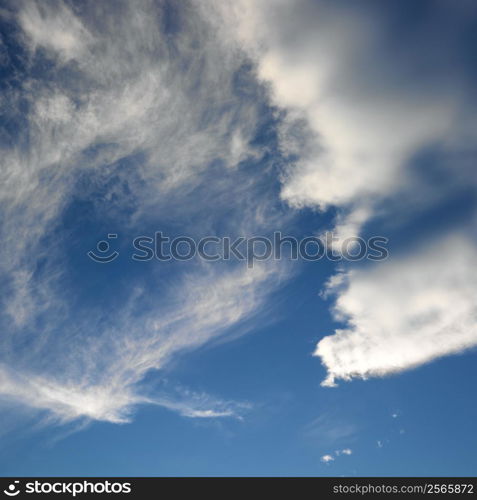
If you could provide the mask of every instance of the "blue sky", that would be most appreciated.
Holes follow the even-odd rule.
[[[477,219],[475,154],[476,6],[471,2],[276,1],[202,2],[82,2],[33,1],[7,2],[0,10],[1,115],[0,260],[0,474],[5,475],[179,476],[184,475],[402,475],[455,476],[476,475],[475,388]],[[243,260],[134,261],[132,242],[136,236],[154,236],[156,230],[173,237],[270,237],[276,231],[298,238],[335,234],[333,249],[340,256],[347,238],[387,237],[389,257],[384,261],[276,260],[257,261],[251,269]],[[120,255],[104,265],[86,256],[103,239]]]

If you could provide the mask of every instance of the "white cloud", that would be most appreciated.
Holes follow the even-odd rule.
[[[335,450],[335,452],[334,453],[336,457],[340,457],[342,455],[346,455],[348,456],[352,454],[352,450],[349,448],[344,448],[346,449],[339,450]],[[330,454],[326,454],[321,457],[321,461],[325,463],[329,463],[330,462],[335,461],[335,457]]]
[[[369,269],[349,271],[344,283],[339,283],[336,290],[337,297],[334,311],[336,320],[346,322],[347,326],[324,338],[318,344],[314,354],[320,358],[328,373],[322,385],[333,386],[338,379],[349,380],[355,377],[362,378],[387,375],[418,366],[443,356],[457,353],[477,345],[477,333],[475,321],[477,310],[474,298],[477,281],[476,259],[477,251],[473,241],[464,236],[456,235],[436,241],[429,242],[427,248],[421,249],[416,253],[387,261]]]
[[[384,198],[413,185],[413,176],[407,168],[407,162],[419,149],[438,142],[449,145],[468,134],[468,125],[459,126],[458,116],[463,119],[463,84],[455,73],[450,80],[429,82],[405,77],[409,72],[407,66],[421,65],[419,49],[408,52],[405,60],[380,50],[386,42],[385,31],[380,28],[386,22],[375,9],[344,9],[338,4],[302,0],[292,3],[280,0],[261,1],[243,0],[235,3],[234,9],[222,8],[227,33],[234,33],[239,45],[256,61],[258,77],[269,83],[273,102],[287,112],[287,118],[282,122],[281,147],[297,157],[283,175],[282,198],[295,207],[312,206],[324,210],[330,207],[339,207],[337,230],[341,239],[358,235],[362,227],[375,213],[375,205]]]
[[[335,454],[338,458],[341,455],[350,455],[352,454],[352,450],[349,448],[344,448],[346,449],[339,450],[335,450]]]
[[[441,152],[463,151],[475,130],[465,108],[471,101],[464,72],[454,70],[448,79],[443,69],[416,72],[437,49],[424,40],[427,49],[422,51],[418,40],[413,40],[413,47],[403,59],[390,42],[389,34],[383,28],[389,20],[377,9],[343,9],[339,4],[301,0],[296,2],[243,0],[224,13],[227,29],[235,34],[238,45],[248,52],[256,64],[258,77],[269,84],[272,101],[287,113],[281,124],[281,148],[292,160],[282,176],[282,198],[295,207],[337,208],[335,227],[338,249],[345,238],[358,235],[366,223],[378,213],[378,206],[401,195],[412,204],[424,198],[435,201],[442,192],[432,182],[424,188],[418,180],[417,169],[411,170],[411,160],[419,152],[438,143]],[[385,375],[414,367],[442,356],[462,351],[477,344],[475,325],[476,309],[471,296],[476,285],[475,260],[477,254],[474,241],[464,238],[441,242],[442,249],[425,250],[409,258],[395,258],[373,269],[349,272],[344,290],[337,287],[336,318],[348,325],[320,341],[316,350],[328,372],[324,385],[334,385],[336,380]],[[461,187],[475,182],[464,162],[453,157],[444,167],[449,184],[460,183]],[[440,16],[457,16],[451,20],[459,26],[466,15],[464,11],[454,12],[444,1],[438,8]],[[392,213],[387,216],[398,221],[402,213]],[[333,280],[342,282],[343,276],[337,275]]]
[[[376,72],[384,61],[371,50],[381,42],[374,20],[311,3],[241,1],[224,7],[223,2],[184,3],[178,21],[180,28],[173,37],[157,28],[164,16],[155,2],[117,2],[106,15],[100,2],[91,2],[80,10],[60,1],[20,2],[16,17],[31,58],[44,57],[54,69],[43,77],[26,71],[21,86],[1,98],[6,111],[22,125],[15,145],[1,143],[0,196],[2,211],[0,276],[6,284],[2,303],[5,335],[0,341],[2,397],[51,412],[63,422],[81,417],[119,422],[128,420],[133,405],[154,401],[193,418],[236,415],[234,404],[186,404],[180,399],[155,399],[140,387],[146,372],[164,368],[176,355],[222,338],[257,313],[287,270],[275,267],[258,267],[253,270],[196,268],[164,293],[153,295],[157,302],[144,313],[137,310],[134,295],[112,321],[88,310],[71,320],[70,290],[64,289],[65,258],[54,244],[47,245],[73,197],[80,174],[100,184],[110,179],[107,167],[125,162],[126,166],[115,171],[126,192],[104,194],[112,214],[123,203],[131,203],[133,213],[127,223],[139,223],[151,214],[163,212],[168,219],[199,213],[203,227],[211,227],[220,215],[222,224],[249,234],[273,221],[272,211],[258,188],[264,171],[242,173],[238,163],[247,158],[260,158],[264,148],[250,144],[260,120],[261,104],[237,94],[232,78],[252,56],[260,81],[269,83],[273,103],[287,111],[279,131],[282,155],[300,154],[282,176],[282,197],[292,206],[340,207],[337,226],[340,239],[357,232],[375,212],[374,203],[409,183],[404,163],[419,147],[443,138],[454,143],[459,94],[436,86],[433,93],[411,85],[386,85],[384,80],[394,76]],[[328,385],[336,379],[380,375],[405,369],[476,344],[471,318],[476,316],[467,291],[476,285],[471,263],[476,254],[470,244],[460,239],[453,260],[443,267],[433,252],[332,279],[330,283],[348,280],[337,301],[336,316],[349,322],[348,328],[322,340],[316,351],[328,370]],[[130,157],[141,157],[137,165],[126,162]],[[406,291],[396,276],[407,278]],[[208,196],[193,195],[202,188]],[[51,78],[62,70],[65,78]],[[450,312],[445,303],[457,303]]]
[[[176,387],[171,398],[170,393],[162,397],[157,395],[149,402],[177,412],[184,417],[191,418],[207,419],[212,418],[235,418],[241,420],[243,419],[243,415],[252,409],[252,405],[248,403],[231,401],[224,401],[216,399],[205,393],[199,393],[180,387]]]
[[[353,440],[359,430],[358,426],[344,419],[342,415],[331,413],[321,415],[306,425],[304,429],[304,433],[307,439],[322,444],[335,447],[345,445]]]
[[[164,390],[151,397],[139,395],[130,387],[125,384],[110,385],[114,380],[99,385],[68,383],[38,375],[25,373],[17,373],[5,366],[0,366],[0,375],[1,388],[0,395],[4,403],[19,403],[34,410],[47,411],[48,419],[55,422],[66,423],[79,419],[86,421],[97,420],[115,423],[129,423],[134,406],[142,404],[153,404],[176,412],[185,417],[192,418],[222,418],[229,417],[242,419],[244,414],[252,408],[248,403],[221,400],[204,393],[197,393],[180,387]]]
[[[65,62],[78,57],[86,50],[86,47],[91,38],[90,35],[81,22],[68,6],[63,3],[49,4],[45,2],[24,2],[23,7],[20,12],[19,19],[22,27],[31,44],[33,50],[39,47],[54,51]]]
[[[56,233],[71,202],[78,194],[78,178],[106,186],[114,179],[124,190],[105,192],[102,202],[108,213],[96,213],[98,221],[126,207],[133,213],[116,223],[138,227],[153,214],[176,221],[200,214],[192,223],[198,233],[220,223],[222,228],[253,233],[272,219],[269,201],[259,195],[263,171],[243,173],[238,164],[246,158],[261,158],[266,149],[250,144],[261,118],[260,102],[237,94],[233,79],[246,60],[244,55],[223,45],[198,6],[184,4],[178,11],[180,28],[174,37],[160,29],[165,18],[159,2],[120,2],[108,7],[93,1],[78,10],[65,1],[21,2],[13,10],[20,29],[19,40],[30,51],[20,86],[10,88],[2,103],[14,123],[21,123],[17,136],[1,144],[0,203],[2,208],[0,276],[5,284],[1,299],[3,336],[0,340],[0,396],[3,403],[18,403],[49,413],[64,423],[79,418],[127,422],[135,404],[156,403],[193,418],[240,417],[245,409],[238,403],[193,396],[156,394],[141,385],[146,372],[163,369],[176,355],[247,330],[246,320],[256,314],[287,272],[281,267],[189,266],[187,274],[178,273],[172,284],[159,282],[141,291],[145,304],[138,304],[135,290],[121,306],[101,312],[78,306],[77,288],[66,280],[69,256],[62,253],[65,234]],[[40,57],[46,73],[29,71],[37,61]],[[251,82],[251,94],[258,85]]]
[[[178,354],[203,345],[225,335],[228,329],[256,313],[263,304],[275,270],[256,267],[251,271],[244,267],[220,275],[210,272],[189,277],[176,288],[175,296],[169,298],[169,307],[138,316],[127,306],[125,312],[109,322],[108,329],[93,337],[80,338],[73,342],[67,335],[56,339],[54,345],[47,342],[34,353],[38,358],[53,360],[47,371],[37,361],[34,367],[19,366],[14,368],[4,365],[0,371],[0,395],[5,401],[18,402],[39,410],[46,410],[62,422],[83,418],[119,423],[128,421],[135,405],[148,403],[163,406],[191,418],[240,417],[248,405],[211,399],[207,395],[186,391],[162,392],[158,394],[140,385],[141,380],[148,371],[164,368],[172,358]],[[26,358],[20,360],[24,365]]]

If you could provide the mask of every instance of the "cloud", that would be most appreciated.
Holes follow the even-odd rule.
[[[0,396],[5,401],[22,403],[38,410],[47,410],[59,421],[66,422],[79,418],[102,420],[117,423],[129,421],[135,405],[148,403],[166,407],[190,418],[240,417],[247,406],[236,402],[225,403],[200,395],[185,391],[171,393],[163,390],[159,395],[139,384],[147,372],[164,368],[174,356],[198,347],[226,335],[228,329],[250,317],[262,307],[274,271],[256,267],[252,271],[240,268],[219,276],[211,272],[189,277],[177,288],[176,295],[169,300],[170,307],[137,316],[133,307],[125,307],[125,312],[109,322],[106,329],[93,336],[83,335],[76,339],[65,337],[55,338],[55,344],[46,342],[35,354],[37,358],[53,360],[47,371],[39,362],[23,355],[15,368],[3,364],[0,370]],[[86,329],[93,326],[87,321]]]
[[[173,27],[162,2],[115,2],[114,7],[86,1],[80,8],[59,0],[9,3],[7,21],[15,25],[9,47],[17,47],[19,64],[7,77],[6,92],[1,101],[12,125],[1,139],[0,234],[2,241],[0,276],[4,284],[0,298],[2,337],[0,344],[0,397],[3,405],[18,404],[48,413],[61,423],[79,419],[127,422],[139,404],[158,404],[192,418],[240,417],[244,411],[242,404],[194,395],[154,393],[142,381],[151,370],[164,370],[175,357],[219,339],[224,340],[249,330],[248,320],[264,309],[265,300],[288,274],[283,266],[256,266],[253,270],[231,265],[190,265],[162,281],[162,270],[143,272],[133,284],[116,275],[118,299],[103,293],[101,308],[81,299],[81,283],[75,282],[72,255],[84,254],[80,239],[108,223],[123,230],[166,223],[192,227],[197,234],[215,231],[254,233],[274,221],[274,201],[263,195],[263,183],[270,165],[264,158],[268,147],[253,143],[264,115],[260,86],[245,71],[246,56],[223,45],[199,6],[186,2],[175,8]],[[78,204],[91,207],[91,220],[85,222]],[[241,169],[241,163],[254,161],[255,169]],[[77,241],[71,236],[84,223]]]
[[[327,376],[322,385],[333,386],[338,379],[346,380],[388,375],[419,366],[444,356],[461,352],[477,345],[477,333],[475,322],[477,311],[473,292],[477,285],[477,272],[474,264],[477,257],[475,242],[469,237],[458,234],[432,241],[415,253],[386,261],[368,269],[348,271],[345,283],[338,283],[334,312],[336,320],[347,323],[345,328],[336,330],[334,334],[324,337],[318,344],[315,352],[327,370]]]
[[[414,190],[415,177],[408,164],[414,154],[424,148],[439,144],[452,150],[463,147],[473,127],[466,117],[465,104],[469,97],[462,72],[453,72],[451,78],[445,64],[433,66],[433,72],[419,71],[437,49],[437,45],[429,46],[429,40],[447,38],[449,45],[456,44],[453,29],[465,22],[465,10],[450,12],[449,5],[442,1],[430,17],[431,27],[440,16],[448,21],[450,27],[444,34],[436,27],[436,33],[430,31],[427,38],[411,38],[413,46],[402,55],[402,38],[397,42],[390,36],[392,20],[381,10],[364,7],[359,9],[340,3],[299,1],[295,2],[241,0],[233,9],[223,8],[228,33],[234,33],[238,43],[256,63],[258,77],[269,84],[272,102],[287,113],[281,123],[281,148],[290,159],[283,175],[282,198],[294,207],[338,208],[336,229],[342,239],[359,234],[363,225],[375,215],[382,200],[394,196],[401,191]],[[453,165],[448,173],[456,171]]]
[[[343,419],[341,415],[337,415],[329,413],[321,415],[305,426],[304,432],[307,438],[317,442],[337,446],[344,445],[353,440],[359,430],[356,425]]]
[[[293,208],[312,207],[322,211],[334,209],[337,246],[347,237],[358,235],[372,218],[382,214],[386,223],[407,220],[410,225],[416,212],[401,210],[402,205],[428,204],[434,208],[459,185],[461,191],[476,183],[465,160],[469,142],[475,142],[475,125],[470,110],[475,111],[475,101],[469,90],[473,84],[468,67],[455,63],[454,53],[466,52],[461,32],[471,30],[467,8],[454,10],[449,2],[440,2],[437,8],[426,13],[426,26],[395,29],[392,9],[357,8],[338,2],[279,1],[258,2],[243,0],[233,9],[222,9],[214,4],[226,21],[227,31],[235,34],[236,43],[255,61],[258,78],[268,84],[271,99],[284,116],[280,124],[280,148],[288,161],[282,175],[281,197]],[[336,380],[388,375],[476,346],[475,309],[471,296],[476,284],[475,266],[476,244],[469,238],[452,238],[443,227],[435,249],[416,248],[416,255],[405,258],[394,257],[375,268],[348,272],[346,286],[333,288],[337,295],[335,317],[348,325],[319,341],[316,353],[329,373],[323,385],[334,385]],[[438,151],[439,174],[445,181],[435,182],[416,161],[416,155],[427,150]],[[344,276],[339,274],[332,278],[337,286]]]
[[[336,457],[340,457],[342,455],[348,455],[348,456],[352,454],[352,450],[350,448],[346,448],[344,449],[335,451],[334,454]],[[321,461],[325,463],[329,463],[333,461],[335,461],[335,457],[331,454],[326,454],[321,457]]]
[[[292,218],[276,207],[280,197],[292,207],[337,208],[336,228],[340,239],[357,233],[376,213],[378,202],[414,185],[407,162],[416,151],[436,142],[451,150],[473,140],[471,120],[462,118],[465,87],[455,76],[431,88],[400,76],[415,69],[398,57],[390,64],[381,48],[386,42],[378,15],[333,7],[324,2],[238,1],[233,6],[215,1],[167,3],[145,0],[133,3],[119,0],[112,7],[88,0],[79,7],[59,0],[10,2],[5,20],[15,26],[10,46],[18,47],[17,64],[7,79],[1,102],[10,125],[0,138],[0,168],[1,307],[0,373],[2,398],[50,413],[62,422],[82,418],[125,423],[137,404],[159,404],[194,418],[240,415],[240,404],[150,393],[143,383],[148,372],[167,368],[178,355],[247,331],[250,319],[266,313],[267,300],[291,272],[277,263],[248,270],[235,266],[193,265],[162,282],[162,271],[142,273],[140,284],[117,281],[118,303],[106,296],[101,310],[81,301],[81,286],[74,282],[69,251],[77,242],[67,238],[82,221],[74,209],[90,207],[91,219],[82,229],[82,237],[107,224],[125,229],[163,223],[191,228],[200,235],[210,231],[256,235]],[[468,295],[475,285],[473,244],[459,237],[444,247],[454,257],[443,267],[437,250],[332,278],[327,293],[337,292],[336,317],[349,325],[320,341],[316,352],[329,372],[325,382],[397,372],[476,344],[471,319],[476,315]],[[273,115],[281,171],[270,158],[272,146],[256,139],[272,103]],[[422,56],[405,54],[418,68]],[[330,433],[352,433],[351,429],[329,429]],[[406,291],[397,276],[407,279]]]
[[[86,49],[87,45],[91,38],[90,35],[78,18],[67,5],[60,3],[59,4],[30,2],[25,4],[20,13],[19,20],[26,36],[33,50],[43,47],[58,54],[62,60],[66,62],[72,59],[76,59],[82,55]]]
[[[338,457],[341,455],[348,455],[348,456],[352,454],[353,453],[351,449],[349,448],[344,448],[346,449],[339,450],[335,450],[334,454]]]
[[[179,386],[158,391],[152,396],[140,395],[134,392],[132,387],[117,385],[113,388],[106,385],[89,385],[79,386],[74,383],[64,383],[35,374],[17,373],[5,366],[0,366],[1,397],[4,404],[20,404],[40,412],[47,412],[46,421],[64,424],[79,419],[85,422],[96,420],[114,423],[126,423],[130,421],[134,406],[144,404],[156,405],[178,413],[186,418],[221,418],[230,417],[240,419],[251,409],[251,405],[243,402],[223,401],[204,393],[198,393]]]
[[[149,402],[177,412],[181,415],[188,418],[208,419],[213,418],[235,418],[241,421],[246,413],[252,410],[251,403],[231,401],[223,401],[210,396],[209,394],[192,391],[181,386],[176,386],[171,393],[170,387],[164,396],[154,395],[154,399]]]

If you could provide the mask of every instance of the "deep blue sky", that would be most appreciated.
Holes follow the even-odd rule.
[[[2,186],[0,190],[0,331],[0,476],[474,476],[477,470],[476,331],[477,186],[475,164],[476,68],[475,51],[477,11],[472,2],[297,1],[292,5],[241,1],[238,9],[210,0],[201,7],[189,2],[51,2],[8,2],[0,14],[0,134]],[[169,236],[270,236],[275,231],[301,238],[331,230],[342,238],[386,236],[390,255],[386,262],[269,261],[250,270],[244,261],[133,262],[132,239],[160,231]],[[120,256],[110,264],[97,264],[86,255],[112,232],[119,236],[109,244]]]

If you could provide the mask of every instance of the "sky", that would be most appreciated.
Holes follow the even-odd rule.
[[[0,476],[472,476],[476,474],[477,236],[476,161],[477,5],[471,0],[398,1],[294,0],[115,1],[7,0],[0,5]],[[172,239],[269,238],[275,251],[275,233],[298,239],[333,236],[322,259],[292,258],[292,251],[262,259],[258,243],[256,259],[194,257],[166,259],[137,259],[152,250],[158,232]],[[346,258],[346,244],[358,240],[368,245],[363,259]],[[385,258],[370,258],[370,242],[378,236],[385,245]]]

